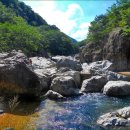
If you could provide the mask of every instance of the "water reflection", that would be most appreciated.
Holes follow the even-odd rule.
[[[130,128],[104,128],[98,125],[96,125],[96,121],[99,116],[107,112],[110,112],[123,107],[128,106],[130,105],[130,97],[121,98],[109,97],[106,96],[102,94],[96,93],[90,93],[92,94],[81,95],[83,96],[67,98],[67,100],[61,101],[62,100],[57,101],[53,101],[48,99],[44,100],[41,102],[21,102],[17,109],[13,114],[16,115],[20,115],[25,117],[22,119],[31,115],[31,119],[31,121],[30,118],[27,124],[25,124],[25,125],[27,129],[28,130],[130,130]],[[38,116],[33,116],[36,112]],[[32,119],[36,119],[34,120],[32,120]],[[33,129],[32,128],[33,125]]]
[[[58,130],[63,130],[67,129],[78,130],[102,130],[106,128],[104,128],[96,125],[96,121],[99,116],[107,112],[108,112],[121,108],[125,106],[129,106],[130,105],[129,101],[130,97],[126,98],[118,98],[108,97],[102,94],[96,93],[98,94],[93,93],[92,94],[88,94],[78,97],[69,98],[65,101],[59,101],[57,102],[49,100],[48,99],[42,102],[40,106],[40,116],[38,121],[37,122],[37,127],[38,127],[49,130],[55,129]],[[126,130],[128,128],[126,128],[122,130]]]

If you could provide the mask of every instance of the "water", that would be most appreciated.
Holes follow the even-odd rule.
[[[39,104],[40,103],[24,103],[20,105],[17,109],[16,114],[20,113],[19,112],[19,111],[23,111],[27,114],[34,112],[32,111],[36,111],[38,112],[38,116],[37,116],[35,121],[33,121],[33,126],[34,126],[36,130],[130,130],[130,128],[103,128],[103,127],[96,124],[96,120],[97,120],[99,116],[105,113],[113,111],[130,105],[130,97],[121,98],[109,97],[99,93],[93,93],[84,95],[81,96],[68,98],[67,100],[63,101],[55,101],[47,99],[43,101]],[[28,122],[28,130],[32,128],[32,121]]]
[[[102,94],[96,93],[91,93],[93,94],[88,94],[81,96],[77,97],[69,98],[65,101],[53,101],[48,99],[44,101],[42,101],[39,107],[39,117],[37,121],[36,120],[36,125],[37,129],[42,130],[42,129],[51,130],[106,130],[106,129],[96,124],[96,120],[97,120],[99,116],[107,112],[110,112],[123,107],[128,106],[130,105],[130,97],[124,98],[122,98],[108,97]],[[130,128],[108,128],[111,130],[111,129],[116,130],[130,130]]]

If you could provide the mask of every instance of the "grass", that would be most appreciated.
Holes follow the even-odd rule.
[[[20,101],[18,101],[19,96],[18,98],[18,96],[15,96],[9,100],[8,103],[9,108],[11,113],[15,110],[18,105],[19,105]]]

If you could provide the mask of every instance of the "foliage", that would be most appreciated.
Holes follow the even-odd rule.
[[[128,35],[130,32],[130,2],[129,0],[118,0],[116,4],[113,5],[108,9],[106,14],[104,15],[96,16],[96,18],[91,22],[91,26],[89,28],[89,33],[86,41],[88,42],[92,41],[96,43],[101,43],[105,37],[106,36],[115,28],[119,28],[118,27],[123,29],[124,31],[124,35]]]
[[[25,53],[30,56],[34,55],[44,50],[53,55],[69,55],[78,52],[78,47],[73,44],[72,43],[72,39],[68,36],[63,33],[54,25],[49,25],[37,14],[33,12],[31,8],[25,5],[24,3],[18,2],[18,0],[0,0],[3,2],[1,3],[0,4],[0,52],[5,51],[11,51],[12,49],[21,50]]]
[[[41,32],[43,37],[42,40],[43,38],[42,42],[43,41],[42,45],[43,43],[43,47],[47,52],[51,52],[52,55],[58,55],[56,54],[62,55],[66,55],[73,54],[78,51],[76,46],[73,46],[75,45],[71,43],[71,39],[63,33],[58,30],[52,30],[44,31],[46,30],[41,30]]]
[[[29,24],[35,26],[44,25],[48,25],[46,21],[40,16],[36,13],[28,6],[26,5],[22,2],[18,2],[18,0],[0,0],[5,6],[11,9],[12,9],[12,11],[16,13],[17,16],[20,16],[25,19],[28,23]]]

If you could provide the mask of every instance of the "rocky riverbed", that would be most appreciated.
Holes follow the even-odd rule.
[[[70,102],[76,102],[77,99],[81,102],[78,102],[83,110],[85,109],[83,108],[93,110],[89,113],[93,112],[97,113],[98,116],[102,116],[99,114],[104,114],[104,112],[109,112],[112,110],[108,107],[104,108],[102,110],[103,113],[98,113],[100,106],[98,105],[93,108],[93,101],[96,95],[96,99],[102,107],[102,98],[100,102],[100,96],[108,99],[116,99],[118,102],[118,98],[122,98],[125,96],[129,96],[130,92],[130,78],[115,72],[113,65],[114,64],[107,60],[90,63],[83,63],[81,64],[79,60],[75,59],[75,57],[67,56],[69,57],[61,56],[57,56],[48,58],[40,57],[31,57],[29,58],[20,51],[13,51],[9,53],[0,53],[0,94],[3,96],[10,97],[14,95],[18,95],[24,97],[32,97],[32,101],[36,96],[40,99],[49,100],[49,102],[52,100],[56,100],[55,104],[59,103],[63,104],[69,101],[69,105],[71,106]],[[87,101],[82,104],[82,100],[88,100],[88,96],[91,100],[91,105],[87,107]],[[79,127],[74,123],[69,125],[72,126],[76,129]],[[98,121],[97,123],[104,126],[104,124]],[[65,113],[69,111],[69,106],[66,104],[68,107]],[[79,107],[79,113],[77,114],[82,114]],[[74,120],[80,120],[78,117]],[[82,121],[86,124],[88,121]],[[75,113],[72,114],[71,116],[75,116]],[[94,115],[90,118],[99,119],[93,117]],[[76,95],[76,98],[71,98]],[[111,127],[116,126],[112,124]],[[110,98],[113,97],[119,97],[117,98]],[[61,99],[61,102],[57,101]],[[49,110],[49,107],[45,108]],[[118,126],[124,126],[123,124]],[[98,91],[99,95],[96,94]],[[116,108],[121,108],[117,106]],[[63,121],[61,124],[65,123]],[[81,119],[85,117],[81,117]],[[106,118],[105,116],[102,117]],[[65,127],[66,128],[69,126]]]

